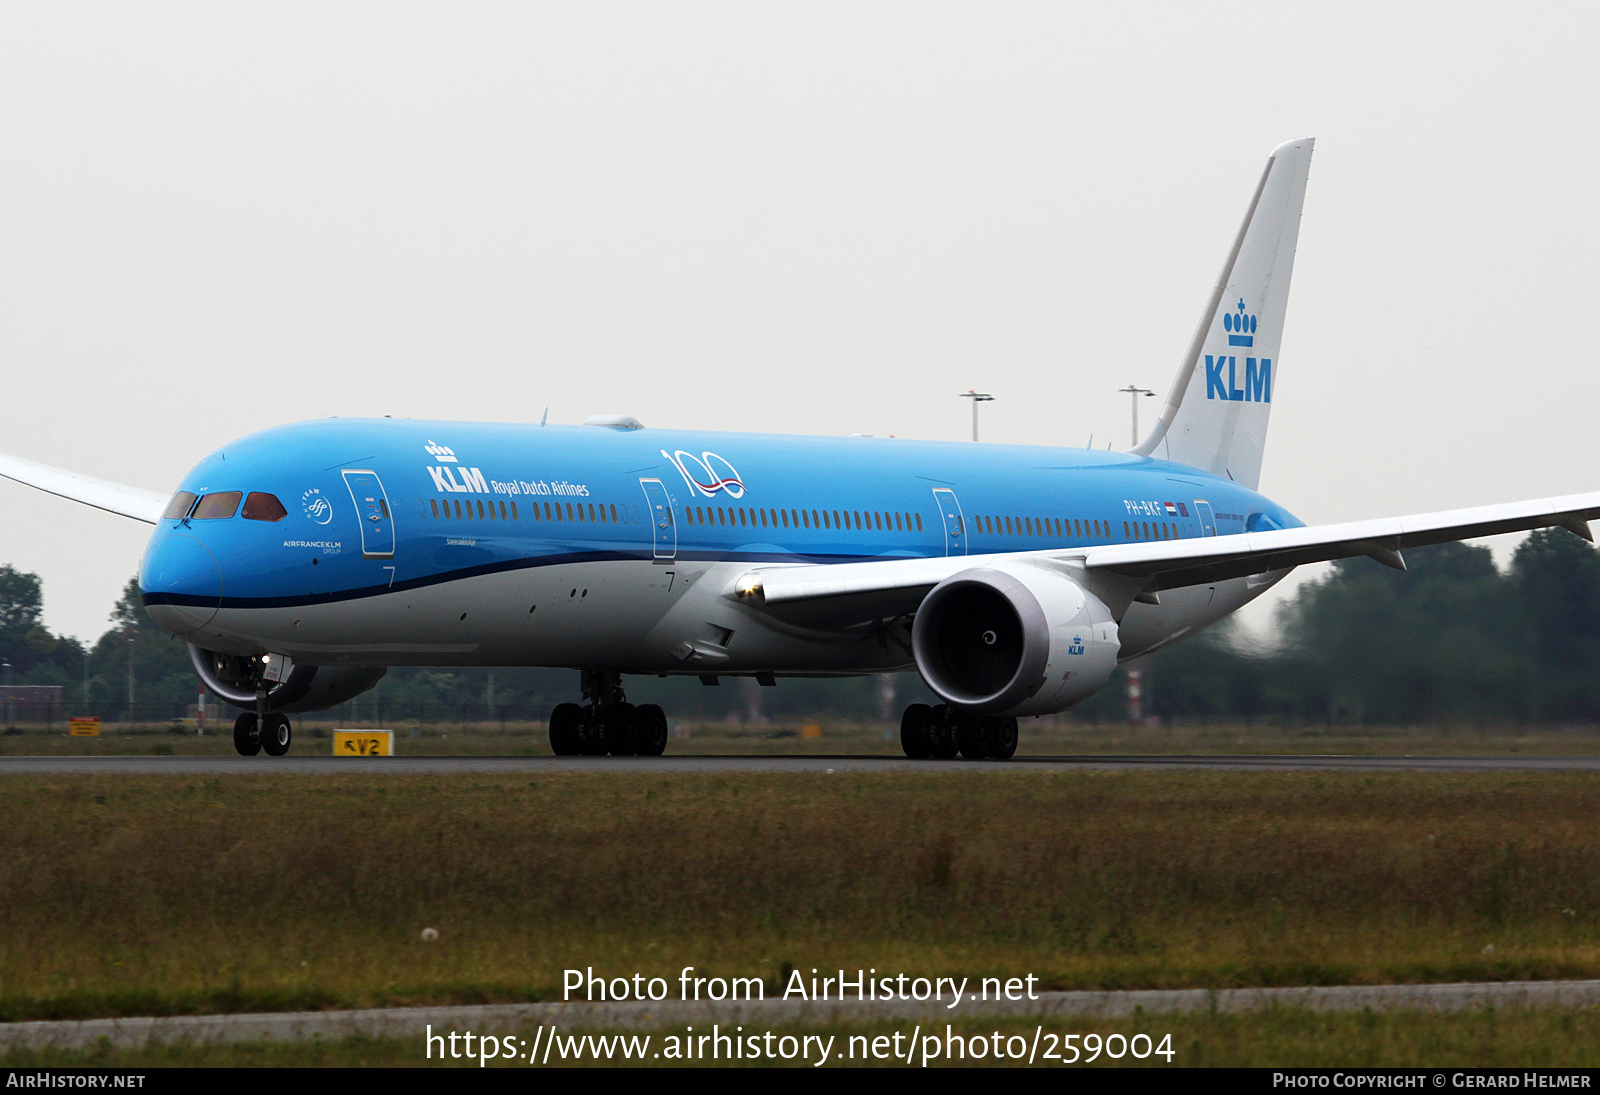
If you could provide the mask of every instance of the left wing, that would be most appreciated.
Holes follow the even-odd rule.
[[[1285,569],[1308,563],[1365,555],[1404,570],[1404,549],[1495,534],[1561,526],[1592,542],[1588,521],[1600,517],[1600,492],[1582,494],[1391,518],[1232,535],[984,555],[891,560],[830,565],[765,566],[753,569],[738,577],[731,592],[743,599],[771,606],[792,606],[785,612],[814,625],[860,623],[868,619],[914,612],[927,592],[944,579],[963,570],[1002,561],[1023,561],[1041,565],[1074,564],[1090,577],[1102,576],[1146,599],[1160,590]]]
[[[171,496],[83,475],[0,453],[0,476],[94,507],[151,524],[157,524]]]

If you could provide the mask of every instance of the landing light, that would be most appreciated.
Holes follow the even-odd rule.
[[[763,587],[759,576],[752,574],[747,574],[738,579],[735,588],[736,595],[745,599],[760,599],[764,594]]]

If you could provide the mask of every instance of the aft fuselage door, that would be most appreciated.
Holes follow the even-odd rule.
[[[676,530],[669,498],[661,480],[653,478],[640,478],[640,484],[647,498],[646,510],[652,527],[654,559],[659,562],[669,562],[675,560],[676,548]]]
[[[395,553],[395,537],[390,507],[382,484],[377,474],[370,470],[344,470],[343,476],[359,516],[363,556],[370,558],[392,558]]]
[[[1213,510],[1208,501],[1204,500],[1195,500],[1194,505],[1201,524],[1203,536],[1213,536],[1217,534]]]
[[[967,539],[964,521],[958,501],[953,490],[946,488],[934,488],[933,493],[942,515],[944,527],[946,552],[947,556],[963,555],[967,553],[966,543]]]

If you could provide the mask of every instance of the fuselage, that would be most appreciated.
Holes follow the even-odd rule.
[[[140,574],[145,605],[159,625],[206,649],[242,654],[279,653],[301,664],[607,666],[627,672],[829,674],[880,672],[910,667],[906,649],[865,636],[783,624],[727,595],[732,582],[750,567],[1012,552],[1213,535],[1300,525],[1291,514],[1257,493],[1196,468],[1120,453],[1079,449],[854,437],[815,437],[577,426],[331,419],[284,426],[246,437],[207,457],[182,480],[175,504],[153,533]],[[1134,604],[1121,622],[1124,657],[1133,656],[1218,619],[1260,593],[1271,579],[1237,580],[1163,592],[1160,605]]]

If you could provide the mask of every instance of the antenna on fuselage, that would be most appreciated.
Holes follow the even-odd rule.
[[[547,422],[549,406],[544,409],[544,412],[541,418],[540,427],[544,428]]]

